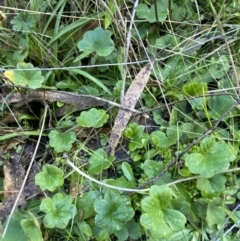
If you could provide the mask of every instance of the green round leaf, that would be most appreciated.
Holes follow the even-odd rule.
[[[95,108],[91,108],[90,110],[81,112],[80,116],[77,119],[78,126],[79,125],[83,127],[93,127],[98,128],[103,126],[107,121],[110,115],[106,114],[106,111],[102,109],[99,110]]]
[[[151,133],[151,139],[154,145],[161,148],[167,148],[176,143],[177,141],[178,136],[178,132],[177,129],[173,128],[173,125],[172,127],[167,129],[166,133],[163,132],[159,130]]]
[[[83,38],[78,44],[78,46],[79,50],[84,52],[87,54],[89,54],[95,52],[100,56],[108,56],[114,49],[114,43],[111,38],[111,32],[107,30],[103,30],[103,29],[99,27],[92,31],[88,31],[84,34]]]
[[[43,82],[44,82],[44,78],[41,73],[41,72],[38,68],[34,68],[34,67],[32,64],[28,63],[20,63],[16,65],[18,70],[14,71],[14,80],[13,82],[18,85],[26,86],[27,85],[32,89],[40,88],[41,87]]]
[[[172,190],[166,185],[156,186],[158,185],[153,185],[150,190],[150,196],[144,198],[141,202],[142,210],[145,212],[141,215],[140,220],[141,224],[146,228],[149,229],[152,234],[152,236],[158,239],[162,237],[168,238],[171,237],[172,232],[183,229],[186,222],[186,219],[183,214],[178,211],[169,209],[167,208],[171,202],[172,196]]]
[[[213,96],[213,97],[209,99],[208,104],[211,111],[210,114],[213,119],[218,120],[220,116],[226,112],[229,108],[235,104],[235,100],[230,96]],[[231,113],[225,118],[226,120],[228,116],[234,115],[236,114],[236,110],[232,110]]]
[[[153,23],[157,21],[155,11],[157,10],[158,18],[158,19],[160,22],[164,22],[166,20],[168,12],[168,1],[162,0],[156,0],[157,8],[156,10],[156,5],[151,5],[150,9],[146,4],[138,4],[137,11],[137,17],[141,19],[146,19],[148,22]]]
[[[223,224],[225,218],[226,218],[225,214],[225,210],[222,199],[220,198],[215,198],[211,200],[210,200],[207,207],[207,213],[206,218],[207,222],[210,227],[214,225],[215,224]]]
[[[76,140],[76,136],[74,132],[73,131],[65,133],[63,133],[57,130],[52,130],[49,134],[48,136],[50,140],[49,143],[50,146],[53,147],[56,152],[70,151],[72,147],[72,145]]]
[[[163,213],[161,209],[157,209],[156,207],[155,212],[151,212],[143,213],[140,218],[140,223],[147,229],[151,231],[153,237],[157,238],[166,237],[170,237],[171,233],[171,231],[167,224],[165,222],[163,217]]]
[[[223,171],[229,168],[230,163],[229,162],[233,161],[236,157],[229,145],[223,142],[215,142],[214,143],[213,138],[209,137],[210,138],[205,138],[202,142],[200,146],[201,148],[201,153],[192,153],[186,156],[185,164],[189,168],[190,172],[195,174],[199,174],[204,178],[209,178],[211,177],[217,172]]]
[[[205,193],[210,194],[219,193],[217,192],[224,191],[225,189],[226,178],[223,174],[219,174],[214,176],[213,177],[208,179],[204,179],[202,178],[197,180],[197,188]]]
[[[118,193],[110,192],[112,191],[107,191],[105,195],[104,194],[104,199],[98,200],[96,200],[94,204],[94,208],[97,214],[95,217],[95,222],[97,226],[107,230],[110,234],[123,228],[124,224],[128,221],[132,219],[134,215],[134,211],[132,207],[131,206],[130,198],[123,196]]]
[[[43,223],[45,227],[50,228],[57,228],[64,229],[67,225],[70,219],[71,219],[76,215],[77,211],[75,205],[72,204],[72,197],[68,195],[64,195],[60,193],[56,193],[52,198],[52,199],[48,197],[42,200],[40,207],[40,210],[46,214],[43,220]]]
[[[154,207],[151,203],[151,202],[155,202],[159,204],[156,205],[161,208],[160,209],[166,208],[169,204],[171,202],[172,196],[172,189],[165,185],[158,186],[156,185],[152,185],[150,191],[150,198],[152,198],[148,200],[147,198],[142,200],[142,207],[144,211],[149,211],[150,209],[154,209]]]
[[[34,220],[22,219],[21,221],[21,225],[24,231],[24,232],[29,239],[29,240],[33,241],[43,241],[42,233],[41,232],[39,223],[37,226],[36,221],[37,221],[36,219]]]
[[[40,188],[42,191],[46,190],[53,191],[58,187],[63,185],[64,181],[63,178],[64,174],[62,170],[61,171],[58,167],[48,164],[47,164],[43,166],[42,171],[35,175],[35,184],[40,186]]]
[[[12,26],[13,30],[18,31],[23,31],[30,32],[31,30],[35,25],[35,21],[34,17],[30,14],[26,13],[20,13],[12,19],[10,23],[12,24]]]

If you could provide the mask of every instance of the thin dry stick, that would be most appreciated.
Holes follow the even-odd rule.
[[[114,186],[98,180],[92,177],[81,170],[76,166],[74,165],[75,164],[68,159],[67,160],[68,165],[72,167],[74,171],[78,172],[80,175],[84,177],[90,181],[95,183],[101,186],[113,189],[120,191],[124,191],[128,193],[130,192],[133,193],[138,193],[143,194],[150,191],[150,188],[142,189],[132,189],[121,187]],[[172,186],[177,184],[180,183],[192,180],[201,178],[201,176],[200,175],[196,175],[194,176],[177,180],[166,184],[168,186]],[[240,168],[233,168],[235,169],[230,169],[215,173],[217,174],[215,175],[224,173],[240,171]]]
[[[29,166],[22,184],[21,189],[20,189],[17,197],[10,214],[7,220],[7,222],[5,228],[3,232],[3,238],[5,237],[8,227],[10,223],[11,218],[18,204],[18,202],[25,186],[29,175],[31,170],[31,168],[35,159],[40,142],[44,128],[45,124],[45,122],[47,114],[47,105],[45,105],[44,113],[43,115],[43,119],[40,132],[39,135],[33,155],[29,164]]]
[[[163,171],[162,171],[156,176],[145,183],[139,186],[137,189],[141,190],[143,188],[151,184],[157,180],[168,171],[171,167],[175,165],[180,158],[186,153],[194,146],[196,145],[202,140],[216,130],[216,129],[220,123],[229,112],[238,105],[240,104],[240,99],[238,99],[235,104],[230,107],[230,108],[226,110],[214,125],[213,127],[204,133],[204,134],[194,141],[187,147],[171,162],[165,167]],[[125,194],[127,194],[126,192]]]
[[[113,0],[117,11],[118,15],[120,19],[120,21],[123,27],[125,24],[125,23],[120,10],[118,6],[118,2],[117,4],[116,0]]]
[[[114,189],[121,191],[134,192],[142,193],[147,192],[149,191],[149,187],[148,189],[142,189],[140,190],[136,189],[132,189],[121,187],[114,186],[103,182],[96,179],[90,176],[84,172],[82,171],[69,160],[67,160],[68,165],[72,167],[74,171],[78,172],[80,175],[88,179],[88,180],[93,182],[99,185],[104,186],[109,188]]]
[[[201,25],[201,17],[199,9],[197,0],[193,0],[195,1],[195,5],[198,17],[198,20]]]
[[[132,14],[131,13],[131,18],[128,31],[126,37],[125,41],[126,43],[124,57],[124,61],[127,62],[128,60],[129,49],[131,42],[131,34],[134,21],[136,10],[136,9],[138,5],[139,0],[136,0],[134,4]],[[121,102],[123,101],[125,93],[126,79],[126,74],[128,70],[127,67],[127,65],[125,65],[123,69],[124,71],[123,81],[122,85],[121,96]]]
[[[233,58],[231,49],[229,45],[227,37],[224,30],[221,22],[219,16],[218,16],[214,7],[211,1],[209,1],[209,3],[212,9],[212,11],[215,17],[219,28],[222,34],[224,41],[226,45],[229,56],[231,63],[232,67],[235,80],[238,88],[240,87],[239,80],[235,64]],[[239,90],[239,95],[240,93],[240,88]]]

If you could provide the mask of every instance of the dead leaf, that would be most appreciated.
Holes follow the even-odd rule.
[[[151,71],[155,57],[146,65],[146,66],[142,68],[133,81],[129,87],[126,93],[122,102],[122,107],[134,109],[149,79]],[[110,152],[111,155],[114,155],[115,151],[123,132],[132,114],[132,112],[127,110],[121,109],[120,109],[117,116],[113,127],[112,130],[109,142],[111,151]]]
[[[20,190],[25,175],[25,171],[22,166],[18,163],[18,156],[14,154],[13,153],[8,161],[4,161],[3,169],[4,173],[4,180],[3,184],[4,188],[4,191],[10,191],[14,190],[17,192],[5,192],[4,195],[4,199],[0,206],[0,220],[2,221],[6,219],[9,214],[10,214],[15,202],[18,195],[18,191]],[[18,206],[20,206],[24,207],[26,204],[25,198],[22,194],[18,202]]]
[[[9,141],[4,145],[0,146],[0,155],[1,157],[8,152],[8,151],[12,149],[16,146],[21,143],[23,143],[23,138],[20,140],[20,138],[18,139],[10,139],[10,141]],[[24,137],[25,140],[27,138],[25,137]],[[2,136],[2,133],[1,134]],[[1,161],[1,158],[0,159]]]

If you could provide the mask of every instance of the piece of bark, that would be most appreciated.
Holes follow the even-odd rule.
[[[121,106],[126,108],[133,109],[134,109],[149,79],[155,57],[145,66],[144,66],[136,76],[135,78],[129,87],[123,99]],[[128,110],[120,109],[117,116],[113,127],[112,130],[109,142],[110,148],[110,155],[114,155],[115,154],[115,150],[118,144],[124,130],[132,114],[132,112]]]
[[[41,101],[54,102],[56,101],[68,104],[56,110],[56,115],[57,117],[65,115],[69,110],[73,111],[77,111],[92,107],[101,106],[106,106],[111,105],[116,106],[120,108],[125,108],[120,105],[114,102],[98,97],[93,96],[74,93],[54,90],[36,89],[38,90],[31,90],[26,93],[16,92],[11,93],[9,96],[5,97],[3,96],[0,100],[0,104],[5,103],[10,104],[14,104],[14,109],[18,108],[25,105],[30,102],[34,101],[38,101],[43,102]],[[126,108],[129,110],[138,113],[137,111]],[[69,107],[72,106],[72,110],[71,107]]]

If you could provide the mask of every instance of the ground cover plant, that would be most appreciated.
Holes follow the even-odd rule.
[[[6,0],[0,2],[1,47],[0,64],[1,73],[0,77],[1,91],[0,109],[1,113],[0,142],[0,226],[1,240],[13,241],[38,240],[121,240],[160,240],[181,241],[214,240],[235,241],[240,240],[239,149],[240,136],[239,39],[239,2],[235,0],[183,1],[170,0],[128,1],[113,0],[101,1],[72,1],[60,0],[20,1]]]

